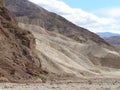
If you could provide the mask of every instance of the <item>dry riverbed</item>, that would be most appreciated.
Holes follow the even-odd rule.
[[[120,79],[103,79],[99,78],[101,79],[94,79],[86,80],[82,79],[80,80],[78,79],[77,81],[77,79],[73,81],[74,80],[60,80],[52,81],[45,83],[27,83],[23,84],[9,83],[0,83],[0,90],[120,90]]]

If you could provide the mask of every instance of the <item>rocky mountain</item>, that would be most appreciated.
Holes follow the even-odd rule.
[[[91,43],[107,44],[109,44],[104,41],[104,40],[95,34],[89,31],[88,30],[81,27],[79,27],[74,24],[70,22],[64,18],[54,13],[50,12],[46,10],[41,7],[37,6],[36,5],[32,3],[27,0],[6,0],[6,5],[9,10],[16,16],[17,16],[17,20],[20,22],[28,24],[38,25],[46,29],[47,30],[57,32],[66,36],[72,38],[77,41],[83,43],[88,43],[93,42]]]
[[[30,31],[25,30],[18,27],[18,23],[17,22],[12,16],[8,10],[4,7],[5,2],[4,0],[0,0],[0,78],[3,77],[4,77],[10,80],[24,80],[31,79],[36,76],[40,74],[42,72],[40,59],[38,57],[36,54],[35,45],[36,45],[34,36],[32,35]]]
[[[112,44],[120,44],[120,36],[112,36],[114,37],[105,38],[105,40]]]
[[[120,36],[114,36],[112,37],[104,38],[106,41],[115,46],[119,48],[120,48]]]
[[[31,31],[34,36],[36,39],[36,44],[37,54],[41,61],[42,67],[52,74],[63,75],[69,75],[81,77],[106,76],[114,76],[116,77],[120,75],[120,74],[116,73],[120,68],[120,64],[119,66],[120,60],[120,55],[118,51],[103,39],[101,38],[97,35],[81,27],[79,27],[68,21],[64,18],[54,13],[48,11],[39,6],[32,3],[27,0],[6,0],[6,4],[7,8],[11,11],[13,15],[15,15],[17,20],[19,23],[19,27]],[[116,72],[114,73],[110,74],[112,73],[110,72]]]

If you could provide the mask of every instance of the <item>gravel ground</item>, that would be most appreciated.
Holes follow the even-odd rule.
[[[0,83],[0,90],[120,90],[120,80],[114,79],[94,79],[92,80],[83,80],[74,82],[70,81],[62,81],[62,80],[57,82],[53,82],[41,83],[32,83],[34,84],[30,83],[23,84],[9,83]]]

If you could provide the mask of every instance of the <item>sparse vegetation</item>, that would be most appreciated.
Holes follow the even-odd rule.
[[[0,77],[0,83],[3,82],[9,82],[9,80],[8,79],[4,77]]]
[[[40,74],[39,77],[42,81],[44,84],[47,80],[47,76],[43,75],[45,74]]]

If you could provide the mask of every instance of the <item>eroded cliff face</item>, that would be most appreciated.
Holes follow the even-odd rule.
[[[5,77],[9,79],[28,79],[38,75],[42,71],[41,68],[40,60],[37,56],[35,52],[35,39],[31,33],[31,32],[21,29],[18,27],[18,23],[15,20],[11,15],[8,10],[4,7],[4,0],[0,0],[0,77]]]

